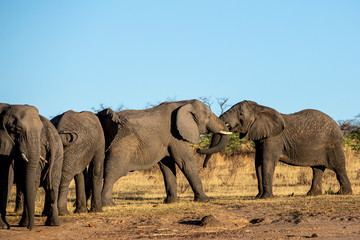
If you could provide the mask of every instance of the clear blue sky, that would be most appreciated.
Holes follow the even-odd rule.
[[[230,106],[242,100],[252,100],[275,109],[282,113],[291,113],[308,108],[321,110],[337,120],[351,119],[360,113],[360,0],[337,1],[326,0],[310,1],[150,1],[25,1],[1,0],[0,5],[0,74],[1,88],[0,101],[15,104],[28,104],[36,106],[45,117],[54,116],[70,109],[78,111],[96,109],[101,104],[115,108],[123,104],[126,108],[139,109],[168,100],[179,100],[203,97],[211,97],[214,102],[212,110],[219,115],[216,98],[228,98]]]

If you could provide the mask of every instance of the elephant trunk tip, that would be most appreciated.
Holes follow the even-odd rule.
[[[211,156],[211,154],[207,154],[204,160],[203,164],[203,168],[206,168],[209,160],[210,160]]]

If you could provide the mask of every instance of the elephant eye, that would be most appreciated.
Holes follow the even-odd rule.
[[[19,127],[12,125],[8,125],[6,126],[9,132],[17,133],[21,132],[21,129]]]

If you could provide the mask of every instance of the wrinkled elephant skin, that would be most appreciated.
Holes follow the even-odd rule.
[[[345,158],[342,143],[342,133],[339,127],[335,121],[325,114],[319,111],[310,109],[301,111],[293,114],[282,114],[271,108],[263,106],[251,101],[244,101],[235,105],[219,117],[228,126],[230,131],[236,132],[240,133],[240,138],[244,137],[255,142],[256,153],[255,160],[255,166],[258,183],[258,198],[266,198],[273,197],[273,177],[275,166],[278,161],[297,166],[310,166],[313,171],[313,179],[311,188],[307,195],[317,195],[322,194],[322,176],[325,169],[327,168],[334,171],[340,184],[339,194],[352,194],[352,189],[345,168]],[[203,153],[213,153],[210,148]]]
[[[68,214],[67,205],[67,194],[71,180],[75,177],[76,191],[76,206],[75,213],[88,212],[86,203],[85,182],[86,172],[87,166],[91,163],[90,171],[91,179],[91,186],[93,195],[91,203],[90,211],[102,212],[101,201],[101,191],[103,175],[103,164],[105,156],[105,142],[104,135],[101,124],[97,116],[93,113],[85,111],[83,112],[75,112],[70,110],[56,117],[51,120],[56,127],[60,135],[64,148],[64,161],[59,194],[59,211],[60,215]]]
[[[164,202],[173,202],[177,201],[176,165],[181,169],[188,181],[194,193],[194,199],[197,201],[208,201],[209,199],[204,193],[202,184],[193,154],[190,147],[190,143],[200,143],[200,134],[209,133],[207,132],[218,133],[227,129],[223,122],[203,103],[197,100],[187,100],[189,101],[169,102],[163,103],[153,108],[144,110],[128,110],[116,113],[110,109],[106,109],[97,114],[102,124],[105,133],[106,147],[107,151],[105,160],[104,183],[102,194],[102,201],[103,205],[112,205],[112,192],[114,183],[121,177],[131,171],[147,169],[158,163],[164,176],[165,188],[167,196]],[[229,138],[223,137],[221,142],[225,147]]]
[[[32,229],[34,225],[35,197],[35,186],[36,172],[40,159],[40,136],[43,125],[40,119],[38,110],[34,107],[25,105],[18,105],[0,104],[0,175],[0,191],[1,195],[0,212],[1,216],[0,225],[1,228],[9,228],[5,218],[8,187],[8,175],[10,166],[13,159],[16,161],[25,161],[25,206],[25,210],[29,217],[28,228]]]

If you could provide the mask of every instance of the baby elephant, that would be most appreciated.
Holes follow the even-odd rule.
[[[102,212],[101,201],[101,192],[103,173],[103,164],[105,156],[105,139],[101,124],[97,116],[93,113],[85,111],[83,112],[75,112],[70,110],[52,119],[51,121],[57,129],[64,147],[64,157],[63,168],[59,192],[58,206],[60,215],[68,214],[67,205],[67,198],[68,188],[71,181],[75,175],[76,193],[76,208],[75,212],[87,212],[85,186],[83,171],[85,171],[90,162],[92,165],[92,187],[93,193],[91,203],[91,211]]]
[[[323,173],[326,168],[333,170],[340,184],[339,194],[352,194],[352,189],[345,168],[345,158],[342,145],[342,133],[336,122],[327,115],[317,110],[305,110],[292,114],[282,114],[271,108],[259,105],[251,101],[241,101],[219,117],[228,126],[230,131],[240,133],[240,138],[244,137],[255,142],[256,153],[255,156],[255,165],[258,182],[258,188],[259,192],[256,198],[266,198],[273,197],[273,177],[275,166],[278,161],[297,166],[310,166],[313,171],[313,177],[311,189],[306,195],[317,195],[322,194],[322,177]],[[211,149],[199,151],[200,153],[211,154],[220,149]]]

